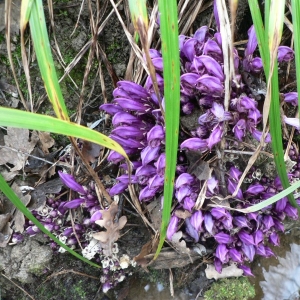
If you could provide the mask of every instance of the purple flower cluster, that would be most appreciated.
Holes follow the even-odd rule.
[[[234,145],[238,151],[238,144],[246,138],[259,141],[262,133],[259,129],[262,117],[258,103],[265,91],[256,92],[246,77],[254,78],[263,71],[262,59],[255,55],[257,41],[253,25],[248,32],[249,40],[242,60],[234,48],[234,64],[236,76],[231,85],[229,111],[224,110],[224,80],[222,44],[220,32],[213,33],[206,25],[195,31],[194,37],[179,36],[181,71],[180,83],[181,91],[181,111],[185,116],[199,110],[198,124],[195,130],[190,131],[188,136],[182,131],[180,149],[196,150],[199,154],[206,153],[213,153],[215,147],[225,135],[236,141]],[[266,244],[266,240],[274,245],[279,245],[278,231],[284,231],[283,221],[285,217],[298,218],[297,211],[285,198],[259,212],[246,214],[233,212],[224,208],[212,208],[207,205],[212,198],[220,195],[219,179],[214,172],[207,182],[206,199],[201,210],[194,209],[204,181],[187,172],[187,159],[180,153],[177,165],[177,177],[174,189],[174,198],[175,206],[167,232],[169,241],[181,225],[194,242],[203,241],[212,238],[216,241],[215,260],[215,269],[221,273],[222,265],[233,262],[238,264],[246,275],[253,275],[245,262],[253,260],[255,254],[268,257],[274,254]],[[133,173],[131,179],[139,191],[139,201],[148,201],[161,196],[164,182],[165,155],[164,150],[165,134],[163,114],[160,109],[164,109],[163,90],[163,61],[160,51],[151,49],[150,54],[156,73],[161,101],[156,96],[151,78],[147,78],[144,87],[129,81],[121,81],[113,93],[114,99],[111,104],[104,104],[100,108],[113,116],[112,123],[114,128],[110,137],[122,145],[133,162]],[[282,189],[279,178],[271,179],[254,166],[248,176],[248,181],[239,189],[237,195],[228,202],[232,208],[244,208],[260,202],[274,195]],[[225,173],[226,189],[230,195],[235,191],[241,174],[239,167],[228,162]],[[111,196],[121,193],[127,189],[129,182],[128,174],[117,177],[118,183],[109,190]],[[279,47],[278,62],[292,60],[293,52],[289,47]],[[124,158],[112,150],[107,160],[119,164]],[[284,101],[295,106],[297,102],[297,93],[287,93]],[[298,164],[289,175],[291,181],[297,178],[299,174]],[[191,216],[181,220],[176,210],[186,210]],[[293,125],[291,118],[285,118],[286,123]],[[268,134],[264,142],[269,143],[271,139]],[[121,169],[127,170],[126,164],[120,164]],[[293,160],[298,161],[297,155],[290,155]]]

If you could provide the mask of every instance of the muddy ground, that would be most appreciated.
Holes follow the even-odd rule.
[[[170,283],[169,270],[156,270],[151,268],[147,271],[139,267],[132,268],[132,275],[107,295],[102,294],[99,278],[102,272],[66,254],[53,253],[46,245],[46,241],[41,234],[33,238],[28,238],[21,244],[0,249],[0,268],[5,276],[0,276],[0,299],[18,299],[59,300],[68,299],[134,299],[138,299],[143,286],[150,282],[161,282],[168,291]],[[130,53],[130,46],[119,21],[113,13],[98,38],[104,53],[94,59],[91,65],[91,70],[87,79],[84,94],[84,106],[82,120],[83,125],[90,124],[101,117],[98,107],[104,100],[111,101],[114,85],[118,79],[124,78]],[[90,30],[90,16],[86,0],[81,12],[78,24],[74,32],[82,2],[78,0],[53,2],[54,12],[55,35],[65,64],[59,63],[57,49],[54,42],[54,33],[49,23],[48,27],[52,41],[51,45],[55,56],[57,70],[60,78],[64,73],[64,69],[84,47],[91,37]],[[201,259],[182,268],[172,269],[174,289],[178,299],[194,299],[209,287],[212,281],[205,278],[204,271],[205,265]],[[3,18],[1,16],[0,25],[0,105],[15,108],[22,108],[10,67],[7,55]],[[73,120],[76,114],[84,74],[88,58],[88,51],[86,51],[67,77],[61,83],[63,93],[69,114]],[[151,234],[138,217],[128,214],[128,225],[123,236],[118,241],[121,251],[133,257],[139,253],[142,247],[149,239]],[[25,77],[21,64],[21,54],[18,22],[20,1],[14,1],[12,15],[12,48],[13,60],[24,97],[28,101],[28,94]],[[30,65],[34,105],[34,111],[54,116],[53,111],[46,98],[44,88],[37,67],[37,63],[33,55]],[[251,24],[248,8],[243,4],[247,1],[240,1],[241,9],[238,15],[237,40],[244,40],[247,36],[247,30]],[[191,33],[202,25],[207,25],[211,18],[211,7],[209,7],[197,18],[191,29]],[[52,134],[55,143],[49,151],[54,152],[61,147],[65,147],[68,140]],[[109,1],[99,1],[104,20],[112,8]],[[101,85],[97,71],[101,63],[105,87],[104,91]],[[122,3],[117,7],[124,20],[128,20],[128,16]],[[18,179],[21,183],[32,181],[24,177],[21,169]],[[110,128],[100,124],[97,129],[108,134]],[[4,14],[4,2],[0,1],[0,16]],[[171,299],[169,291],[165,297],[160,299]],[[114,176],[115,170],[109,169],[110,176]],[[0,194],[1,201],[7,201],[4,196]],[[46,17],[50,17],[46,8]],[[39,262],[38,266],[32,263]]]

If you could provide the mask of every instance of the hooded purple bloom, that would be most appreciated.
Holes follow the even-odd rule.
[[[248,32],[248,40],[247,47],[245,51],[245,56],[248,56],[253,54],[257,46],[257,39],[254,26],[253,24],[249,29]]]
[[[149,179],[148,186],[151,189],[155,189],[163,186],[164,181],[164,177],[162,177],[159,175],[155,175],[155,176]]]
[[[200,92],[204,93],[211,94],[211,93],[216,96],[222,96],[223,92],[224,92],[224,88],[220,79],[219,78],[208,75],[204,74],[206,75],[202,75],[197,81],[198,83],[197,88]]]
[[[237,183],[232,180],[233,179],[228,178],[228,192],[232,194],[233,194],[237,186]],[[241,189],[239,189],[237,195],[235,197],[238,199],[243,200],[243,194]]]
[[[153,164],[156,166],[157,170],[157,174],[161,176],[164,176],[165,171],[166,157],[165,153],[162,153],[157,160],[157,162]]]
[[[282,62],[283,61],[288,62],[294,58],[294,52],[290,47],[284,46],[279,46],[278,49],[278,62]]]
[[[247,188],[246,193],[253,195],[257,195],[261,193],[265,190],[264,186],[263,186],[259,184],[254,184],[250,185],[248,189]]]
[[[136,117],[130,114],[131,113],[123,112],[117,112],[114,116],[112,120],[112,124],[116,127],[118,125],[123,124],[130,125],[136,122],[140,122],[140,120]]]
[[[273,232],[269,237],[269,242],[276,246],[279,246],[279,237],[277,233],[275,232]]]
[[[235,248],[231,248],[228,253],[231,259],[235,262],[241,263],[243,262],[241,253],[237,250]]]
[[[263,215],[262,222],[266,230],[268,230],[272,227],[274,226],[274,222],[272,216],[268,215],[265,215],[264,217]]]
[[[64,173],[60,171],[58,171],[60,178],[64,185],[66,185],[66,186],[74,191],[78,192],[80,194],[84,195],[87,193],[83,186],[82,186],[76,182],[75,178],[73,176],[66,173]]]
[[[215,193],[215,188],[218,187],[218,180],[215,180],[217,179],[213,176],[211,177],[207,180],[207,187],[209,191],[213,194]]]
[[[253,236],[247,233],[243,230],[241,230],[238,234],[239,239],[245,244],[248,245],[254,245],[254,241]]]
[[[149,164],[151,162],[159,157],[160,147],[152,147],[148,146],[142,150],[141,153],[142,164],[145,165]]]
[[[222,49],[221,49],[219,44],[214,40],[209,39],[204,45],[203,50],[203,54],[205,55],[209,55],[215,58],[216,60],[221,62],[223,58],[222,55],[223,57]]]
[[[203,42],[205,41],[208,33],[209,28],[207,27],[209,26],[203,26],[196,30],[196,32],[194,34],[194,38],[196,38],[198,42],[202,43]]]
[[[180,149],[184,149],[185,148],[191,150],[199,151],[203,152],[207,150],[207,141],[199,138],[191,138],[186,140],[180,145]]]
[[[230,230],[233,228],[232,220],[233,220],[231,215],[227,210],[226,213],[226,217],[221,220],[222,223],[225,229]]]
[[[217,207],[213,207],[215,208],[212,208],[211,212],[212,216],[213,216],[217,219],[219,219],[223,218],[227,216],[225,208]]]
[[[145,188],[140,191],[139,198],[140,201],[146,201],[150,200],[155,196],[157,189],[150,189],[147,185]]]
[[[159,125],[155,125],[147,134],[147,138],[148,144],[149,146],[155,148],[153,147],[158,147],[164,139],[165,137],[165,133],[163,127]]]
[[[243,173],[240,170],[234,167],[231,167],[229,171],[229,176],[236,181],[239,181],[240,175]]]
[[[128,184],[120,182],[120,183],[115,184],[109,191],[109,195],[113,197],[114,196],[119,194],[123,192],[128,188]]]
[[[210,110],[214,115],[216,117],[218,122],[220,122],[227,121],[232,119],[231,114],[230,112],[226,112],[224,109],[223,105],[216,103],[218,102],[213,102],[212,107]]]
[[[102,218],[102,214],[100,210],[97,210],[97,211],[93,213],[90,219],[90,222],[94,222],[101,219]]]
[[[288,103],[290,103],[294,106],[298,106],[298,93],[296,92],[290,92],[285,94],[284,95],[284,101]]]
[[[177,179],[175,183],[175,188],[177,189],[184,185],[189,185],[193,183],[194,179],[195,178],[191,175],[187,173],[182,173]]]
[[[225,76],[224,75],[222,68],[218,62],[213,58],[209,56],[205,55],[198,56],[200,57],[195,56],[193,60],[193,66],[195,67],[195,71],[201,71],[199,72],[202,76],[203,70],[204,67],[206,69],[206,73],[209,75],[217,77],[219,80],[224,81]]]
[[[183,199],[191,194],[191,188],[189,186],[185,185],[181,186],[176,192],[175,195],[178,201],[178,202],[182,202]]]
[[[199,235],[197,231],[193,226],[190,221],[190,218],[186,218],[185,220],[186,226],[186,232],[193,238],[196,243],[199,241]]]
[[[219,232],[218,234],[214,235],[215,240],[220,244],[228,244],[232,242],[233,241],[231,236],[230,235],[223,232]]]
[[[255,277],[254,276],[251,271],[251,269],[247,266],[243,265],[239,265],[239,268],[243,270],[245,276],[251,276]]]
[[[289,217],[294,220],[298,219],[298,212],[297,208],[293,207],[289,202],[285,205],[287,206],[285,207],[284,211],[288,217]]]
[[[192,214],[192,216],[190,218],[191,225],[199,232],[202,231],[202,224],[204,220],[204,217],[201,211],[199,210]]]
[[[217,30],[220,31],[220,23],[218,10],[217,5],[217,0],[214,0],[213,9],[214,16],[216,24]]]
[[[278,220],[277,219],[273,219],[274,221],[274,226],[276,230],[283,232],[285,231],[284,224]]]
[[[155,57],[157,58],[153,58],[152,61],[153,64],[155,69],[158,71],[162,72],[163,70],[163,61],[162,57]]]
[[[185,197],[183,203],[183,207],[184,209],[190,211],[188,212],[192,212],[193,207],[194,209],[195,201],[193,201],[191,197]]]
[[[111,150],[109,153],[109,154],[107,158],[107,160],[115,164],[116,164],[121,161],[125,159],[124,158],[122,155],[115,151]]]
[[[110,104],[104,104],[99,107],[100,109],[105,111],[107,113],[111,115],[113,115],[117,113],[118,112],[123,112],[123,110],[121,106],[114,104],[108,103]]]
[[[110,137],[122,146],[127,148],[131,148],[135,149],[138,148],[142,148],[143,146],[140,141],[139,141],[132,139],[127,138],[123,138],[117,135],[113,134],[111,134]]]
[[[254,243],[257,247],[258,245],[258,244],[264,240],[264,235],[262,231],[260,230],[256,230],[253,234]]]
[[[261,58],[260,57],[256,57],[254,58],[250,61],[249,66],[250,70],[255,73],[260,73],[262,71],[263,67],[263,63]]]
[[[287,197],[285,197],[276,202],[275,206],[275,210],[278,212],[283,212],[285,208],[288,201]]]
[[[248,219],[247,220],[246,216],[235,216],[234,218],[233,216],[233,221],[234,225],[235,225],[240,228],[246,227],[247,228],[248,228],[250,227],[250,223]]]
[[[72,209],[77,208],[83,203],[85,202],[85,199],[83,199],[79,198],[81,199],[76,199],[69,201],[64,204],[64,208]]]
[[[242,246],[242,250],[245,255],[249,260],[250,261],[252,262],[254,258],[255,253],[255,249],[254,245],[250,245],[244,244]]]
[[[215,258],[214,261],[215,270],[220,274],[222,273],[222,262],[217,258]]]
[[[208,139],[207,140],[207,147],[211,150],[213,146],[220,142],[222,138],[223,132],[223,127],[221,125],[217,125],[212,131]]]
[[[136,127],[132,126],[119,126],[113,130],[112,131],[111,133],[114,135],[117,135],[121,137],[128,138],[132,138],[138,140],[139,140],[143,139],[145,135],[143,131]]]
[[[170,220],[170,222],[168,226],[166,235],[167,235],[168,240],[170,240],[171,242],[173,234],[177,232],[178,228],[179,218],[175,216],[172,216]]]
[[[130,81],[125,81],[118,81],[117,85],[118,85],[119,88],[125,90],[128,94],[133,95],[135,95],[141,98],[147,99],[149,96],[147,90],[140,85]]]
[[[204,216],[204,224],[207,231],[212,235],[213,235],[213,231],[214,223],[212,216],[209,212],[206,212]]]
[[[218,259],[223,263],[227,263],[228,261],[228,250],[226,246],[227,245],[221,244],[219,244],[216,249],[216,253],[215,254]]]
[[[256,129],[252,129],[254,130],[251,130],[251,133],[254,138],[258,141],[260,141],[262,134],[262,132]],[[271,137],[269,133],[268,133],[265,139],[265,143],[270,143],[271,141]]]
[[[246,96],[242,96],[241,98],[240,96],[240,105],[246,109],[249,110],[253,109],[252,110],[256,109],[257,102],[252,98]]]
[[[265,251],[265,246],[262,244],[260,244],[256,246],[256,254],[260,255],[264,257],[267,257],[266,250]]]
[[[235,135],[236,138],[241,141],[246,134],[246,123],[245,119],[240,119],[233,128],[232,130]]]
[[[121,108],[125,110],[129,110],[138,112],[145,113],[149,108],[149,106],[145,105],[146,104],[132,99],[122,98],[116,98],[113,102],[118,104]]]
[[[265,250],[267,257],[275,256],[275,255],[271,249],[269,247],[265,246]]]
[[[196,53],[195,52],[195,45],[197,42],[198,41],[194,38],[189,38],[191,39],[186,40],[181,50],[182,52],[189,61],[192,62],[194,57]]]

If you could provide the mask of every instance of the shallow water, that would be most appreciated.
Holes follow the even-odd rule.
[[[276,256],[267,259],[262,257],[257,257],[252,264],[252,270],[255,277],[250,279],[251,282],[255,284],[256,294],[255,299],[260,300],[264,299],[266,300],[270,299],[275,300],[293,300],[298,299],[296,290],[300,288],[300,253],[299,255],[300,245],[300,221],[294,222],[294,221],[286,225],[287,230],[286,233],[280,236],[280,247],[271,247]],[[266,293],[264,293],[260,283],[266,281],[263,273],[263,269],[270,273],[266,276],[268,284],[264,289]],[[295,244],[294,248],[298,250],[298,252],[293,251],[291,252],[291,244]]]

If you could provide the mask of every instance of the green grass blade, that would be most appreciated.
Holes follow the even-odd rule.
[[[2,191],[11,202],[30,220],[44,233],[48,235],[51,239],[77,258],[89,264],[94,267],[98,268],[102,268],[100,266],[90,261],[77,253],[64,244],[60,241],[50,232],[35,218],[22,202],[16,195],[14,192],[6,182],[0,173],[0,186]]]
[[[128,161],[128,158],[125,152],[121,146],[116,142],[108,137],[98,132],[77,124],[62,120],[52,117],[23,111],[15,109],[6,108],[0,107],[0,125],[4,126],[21,128],[25,128],[35,130],[46,131],[50,132],[79,138],[98,144],[115,151],[123,155]]]
[[[282,140],[281,117],[280,113],[279,94],[278,76],[277,55],[277,49],[281,38],[283,22],[284,8],[284,0],[279,0],[271,5],[269,1],[266,1],[265,6],[267,11],[265,13],[265,20],[270,22],[266,25],[266,31],[264,28],[259,7],[257,0],[251,0],[249,3],[250,9],[254,24],[258,42],[259,48],[263,62],[265,74],[268,81],[271,80],[268,84],[270,84],[270,109],[269,114],[270,132],[272,139],[272,149],[274,156],[275,165],[282,184],[285,189],[290,186],[286,170],[284,159],[284,154]],[[296,207],[299,207],[296,202],[292,194],[289,194],[288,198],[291,204]],[[272,78],[268,78],[271,74]],[[269,7],[271,11],[268,10]]]
[[[174,186],[175,171],[177,160],[179,124],[180,114],[180,79],[178,29],[177,0],[171,0],[167,1],[163,0],[159,0],[160,22],[162,45],[164,84],[165,113],[166,139],[166,162],[164,188],[164,199],[162,219],[160,234],[160,239],[157,251],[156,250],[155,258],[158,256],[165,240],[167,228],[170,218]]]
[[[291,0],[292,11],[293,29],[294,44],[295,56],[296,71],[297,83],[297,90],[300,96],[300,1],[298,0]],[[298,104],[299,116],[300,114],[300,97],[298,97]]]
[[[210,205],[208,206],[217,207],[224,207],[224,208],[232,210],[237,211],[244,213],[247,213],[259,211],[264,208],[270,205],[287,196],[297,189],[300,188],[300,181],[297,181],[297,182],[291,185],[291,186],[272,197],[255,205],[249,207],[244,209],[240,209],[228,208],[228,206],[216,205]]]
[[[49,99],[53,107],[54,111],[56,115],[59,119],[67,120],[69,119],[67,111],[65,104],[59,84],[54,64],[53,58],[51,52],[50,43],[47,31],[44,13],[42,0],[35,0],[31,8],[30,18],[29,19],[31,34],[33,41],[35,51],[40,70]]]

